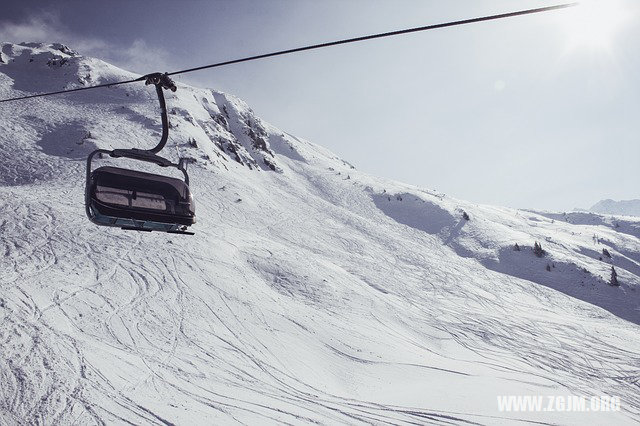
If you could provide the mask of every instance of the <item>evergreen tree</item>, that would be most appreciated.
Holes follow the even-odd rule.
[[[612,265],[611,269],[611,273],[610,280],[609,284],[612,286],[618,286],[620,285],[617,278],[617,273],[614,267]]]

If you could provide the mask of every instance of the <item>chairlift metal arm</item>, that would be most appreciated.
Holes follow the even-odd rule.
[[[168,89],[174,92],[177,90],[174,82],[169,77],[167,73],[153,73],[143,77],[146,85],[152,84],[155,85],[156,91],[160,105],[161,110],[162,130],[162,134],[161,139],[157,146],[147,151],[154,153],[160,152],[164,147],[168,139],[169,125],[165,99],[163,92],[164,89]]]

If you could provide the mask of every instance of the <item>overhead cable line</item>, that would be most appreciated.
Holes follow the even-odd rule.
[[[0,103],[20,100],[41,97],[62,94],[76,92],[80,91],[101,88],[105,88],[125,84],[141,81],[144,81],[146,76],[136,79],[96,85],[64,90],[44,93],[19,97],[4,99],[0,100]]]
[[[418,32],[482,22],[502,19],[545,12],[569,8],[579,5],[579,2],[570,3],[493,15],[430,25],[387,32],[328,42],[268,53],[196,67],[167,73],[168,76],[181,74],[261,59],[295,53],[310,50],[357,42]],[[0,100],[0,103],[46,96],[75,92],[92,89],[109,87],[136,82],[145,81],[145,76],[135,79],[116,82],[39,94],[18,97],[5,99]]]

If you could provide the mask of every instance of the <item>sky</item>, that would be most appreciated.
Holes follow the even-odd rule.
[[[602,199],[640,199],[640,44],[640,3],[636,0],[603,0],[571,9],[376,40],[257,61],[179,76],[176,81],[231,93],[245,100],[261,118],[283,130],[328,148],[363,171],[442,192],[455,197],[479,203],[548,210],[570,210],[577,207],[587,208]],[[59,1],[4,0],[0,20],[0,40],[12,42],[35,41],[65,43],[82,54],[94,56],[139,73],[176,70],[320,42],[562,3],[545,0],[384,0],[152,1]]]

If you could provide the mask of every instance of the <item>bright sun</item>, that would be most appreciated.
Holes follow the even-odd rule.
[[[568,32],[568,42],[570,51],[577,48],[604,49],[610,49],[615,34],[622,25],[630,18],[630,12],[625,9],[619,0],[588,0],[581,1],[579,5],[573,8],[567,13],[566,20],[563,21]]]

